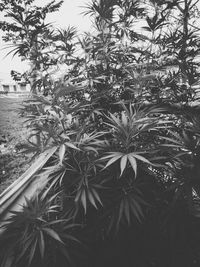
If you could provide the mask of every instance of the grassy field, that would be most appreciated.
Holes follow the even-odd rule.
[[[14,133],[13,130],[17,130],[17,132],[19,132],[21,127],[22,127],[23,119],[19,117],[19,109],[21,106],[22,100],[17,98],[16,99],[12,98],[0,98],[0,134],[6,134],[4,133],[15,135],[15,131]]]
[[[23,100],[19,98],[13,99],[15,98],[0,98],[0,138],[3,139],[5,138],[7,142],[6,145],[6,149],[10,152],[2,155],[0,152],[0,193],[10,184],[22,174],[27,168],[27,157],[24,155],[16,152],[16,145],[25,142],[27,135],[27,131],[24,125],[24,118],[21,118],[19,114],[19,110],[21,106]]]

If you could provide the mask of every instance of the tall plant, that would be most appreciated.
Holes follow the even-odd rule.
[[[120,266],[125,266],[129,259],[135,266],[199,266],[199,255],[198,251],[200,238],[197,230],[199,226],[199,130],[199,107],[192,107],[193,101],[198,99],[195,88],[199,81],[198,63],[199,43],[198,33],[192,23],[196,18],[196,3],[192,1],[117,1],[93,0],[87,7],[85,13],[91,15],[94,20],[95,32],[86,34],[77,43],[73,42],[74,28],[58,32],[55,38],[62,41],[58,45],[61,56],[61,62],[69,67],[61,81],[54,82],[48,97],[38,96],[28,102],[25,108],[35,132],[40,138],[36,144],[29,141],[28,150],[39,152],[51,146],[56,147],[56,152],[41,175],[48,175],[48,184],[42,191],[43,196],[48,197],[57,193],[59,209],[69,218],[82,226],[79,234],[92,250],[88,262],[85,258],[85,266]],[[138,20],[144,22],[142,35],[134,26]],[[124,260],[123,265],[117,256],[112,258],[112,253],[121,255]],[[74,53],[76,46],[82,50],[78,57]],[[104,246],[107,246],[110,256],[105,253]]]
[[[45,81],[47,84],[44,74],[49,68],[51,66],[56,64],[56,59],[51,55],[55,53],[55,48],[52,47],[54,34],[53,33],[53,29],[51,25],[45,23],[46,18],[48,14],[57,11],[60,7],[64,1],[58,1],[60,2],[53,1],[43,7],[38,7],[34,5],[34,1],[27,1],[1,1],[1,10],[7,20],[0,22],[0,29],[4,31],[5,35],[3,36],[3,40],[8,43],[11,50],[8,54],[19,55],[22,60],[26,60],[30,65],[30,70],[27,78],[31,84],[32,91],[35,93],[42,87],[45,87]],[[44,75],[41,78],[41,73]]]

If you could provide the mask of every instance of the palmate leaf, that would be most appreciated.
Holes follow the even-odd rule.
[[[136,195],[131,192],[130,193],[126,192],[123,197],[120,201],[117,211],[116,215],[117,219],[116,225],[116,229],[118,232],[121,221],[122,222],[127,222],[127,223],[129,226],[131,222],[131,218],[135,217],[137,220],[137,221],[141,223],[144,216],[141,203],[142,204],[147,204],[142,198]],[[114,223],[114,222],[115,221],[111,222]]]
[[[63,233],[68,234],[66,231],[68,229],[72,229],[75,225],[70,223],[70,219],[57,219],[58,213],[57,205],[54,204],[58,195],[58,193],[48,198],[41,198],[38,196],[32,199],[26,199],[26,205],[24,205],[22,210],[12,212],[13,216],[8,219],[6,226],[4,239],[9,241],[9,248],[11,248],[14,252],[19,245],[20,249],[19,253],[15,255],[16,263],[25,258],[29,260],[29,265],[31,265],[38,252],[40,253],[42,259],[46,256],[44,251],[50,249],[49,244],[49,239],[58,245],[64,245],[63,240]],[[10,240],[15,240],[17,241],[10,244]],[[72,240],[74,236],[70,236],[70,240]],[[59,229],[59,232],[58,232],[54,229]],[[52,216],[54,216],[54,220],[52,220]]]
[[[135,178],[137,174],[137,160],[147,164],[153,165],[149,160],[138,154],[143,152],[134,152],[126,154],[125,154],[121,152],[109,152],[109,156],[105,156],[99,159],[100,161],[104,161],[108,159],[109,159],[105,166],[104,166],[103,170],[107,168],[114,163],[120,159],[120,172],[121,170],[120,177],[121,177],[124,171],[127,166],[127,162],[129,162],[135,174]]]
[[[130,153],[129,155],[143,162],[149,164],[153,164],[151,162],[144,157],[140,155],[139,155],[136,153]]]
[[[87,211],[88,201],[95,209],[99,209],[98,208],[97,204],[99,203],[102,207],[103,205],[103,204],[100,198],[99,194],[96,189],[95,189],[93,185],[88,185],[90,186],[84,186],[81,188],[77,190],[77,193],[75,198],[75,202],[79,202],[83,206],[85,214],[87,213]]]
[[[109,123],[105,122],[103,123],[105,124],[109,126],[109,127],[114,129],[118,132],[121,132],[126,136],[127,133],[125,128],[123,127],[128,125],[124,124],[123,123],[119,118],[115,116],[111,113],[110,112],[110,117],[106,116],[106,117],[109,121]],[[124,123],[126,123],[125,120],[124,116],[125,117],[126,116],[124,113],[123,117]]]
[[[152,116],[151,110],[147,109],[141,110],[132,105],[128,107],[123,104],[122,102],[117,103],[122,105],[123,111],[118,114],[109,113],[109,116],[105,116],[107,121],[103,123],[109,128],[112,133],[112,137],[114,141],[120,142],[121,146],[127,149],[127,145],[132,146],[134,141],[137,137],[141,137],[145,133],[149,134],[149,131],[158,131],[163,128],[169,128],[169,124],[172,121],[167,121],[157,118],[159,117]]]
[[[93,152],[97,155],[102,148],[103,147],[105,146],[106,142],[106,141],[99,138],[106,134],[104,133],[106,132],[101,132],[95,133],[97,132],[90,132],[92,133],[83,134],[79,136],[77,136],[77,140],[76,141],[78,145],[77,145],[82,151]]]
[[[111,158],[107,163],[105,167],[102,169],[105,169],[109,166],[111,165],[123,156],[123,154],[122,153],[116,154],[118,153],[114,153],[108,157],[110,158],[111,156]],[[101,161],[103,159],[106,159],[106,157],[102,158],[101,157]]]

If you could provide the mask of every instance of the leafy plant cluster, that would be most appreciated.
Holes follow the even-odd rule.
[[[67,258],[59,263],[73,267],[72,258],[76,266],[131,266],[182,266],[199,266],[199,248],[200,244],[199,225],[199,203],[200,117],[198,104],[199,68],[199,30],[194,23],[199,17],[196,1],[188,0],[160,1],[94,0],[86,6],[85,15],[91,15],[95,29],[93,33],[86,33],[82,38],[78,38],[74,28],[56,31],[52,26],[43,24],[41,32],[37,32],[31,48],[37,47],[36,52],[37,56],[33,57],[32,50],[22,50],[24,59],[31,60],[33,72],[27,75],[33,87],[34,97],[26,101],[23,111],[33,132],[23,150],[37,154],[51,147],[55,147],[55,153],[39,175],[41,179],[47,177],[48,181],[39,194],[27,201],[27,205],[13,215],[6,225],[4,238],[8,241],[8,257],[5,253],[2,262],[6,263],[7,258],[12,259],[10,266],[39,266],[48,266],[50,259],[52,267],[61,254]],[[82,259],[72,255],[80,249],[76,238],[87,246]],[[54,76],[58,64],[64,66],[64,75],[59,79]],[[10,241],[15,234],[20,241],[20,247]],[[142,34],[136,27],[138,21],[144,24]],[[52,11],[58,7],[53,1],[48,7],[52,6]],[[43,52],[50,45],[51,54]],[[67,242],[73,243],[71,252]],[[38,75],[43,69],[47,75]],[[20,14],[25,14],[25,10],[18,10]],[[16,49],[20,48],[20,43],[16,42]],[[16,4],[11,1],[11,10]],[[43,13],[39,7],[29,10],[38,10]],[[30,37],[34,34],[29,31]]]

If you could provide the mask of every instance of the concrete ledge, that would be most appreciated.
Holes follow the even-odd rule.
[[[3,225],[4,220],[6,220],[10,215],[10,211],[16,211],[20,209],[25,203],[25,198],[31,198],[37,191],[42,189],[45,185],[47,181],[47,177],[44,177],[44,179],[39,179],[37,175],[37,174],[46,163],[52,156],[55,152],[57,150],[57,146],[52,148],[42,153],[38,158],[26,172],[15,181],[6,189],[4,190],[0,196],[0,226]]]

